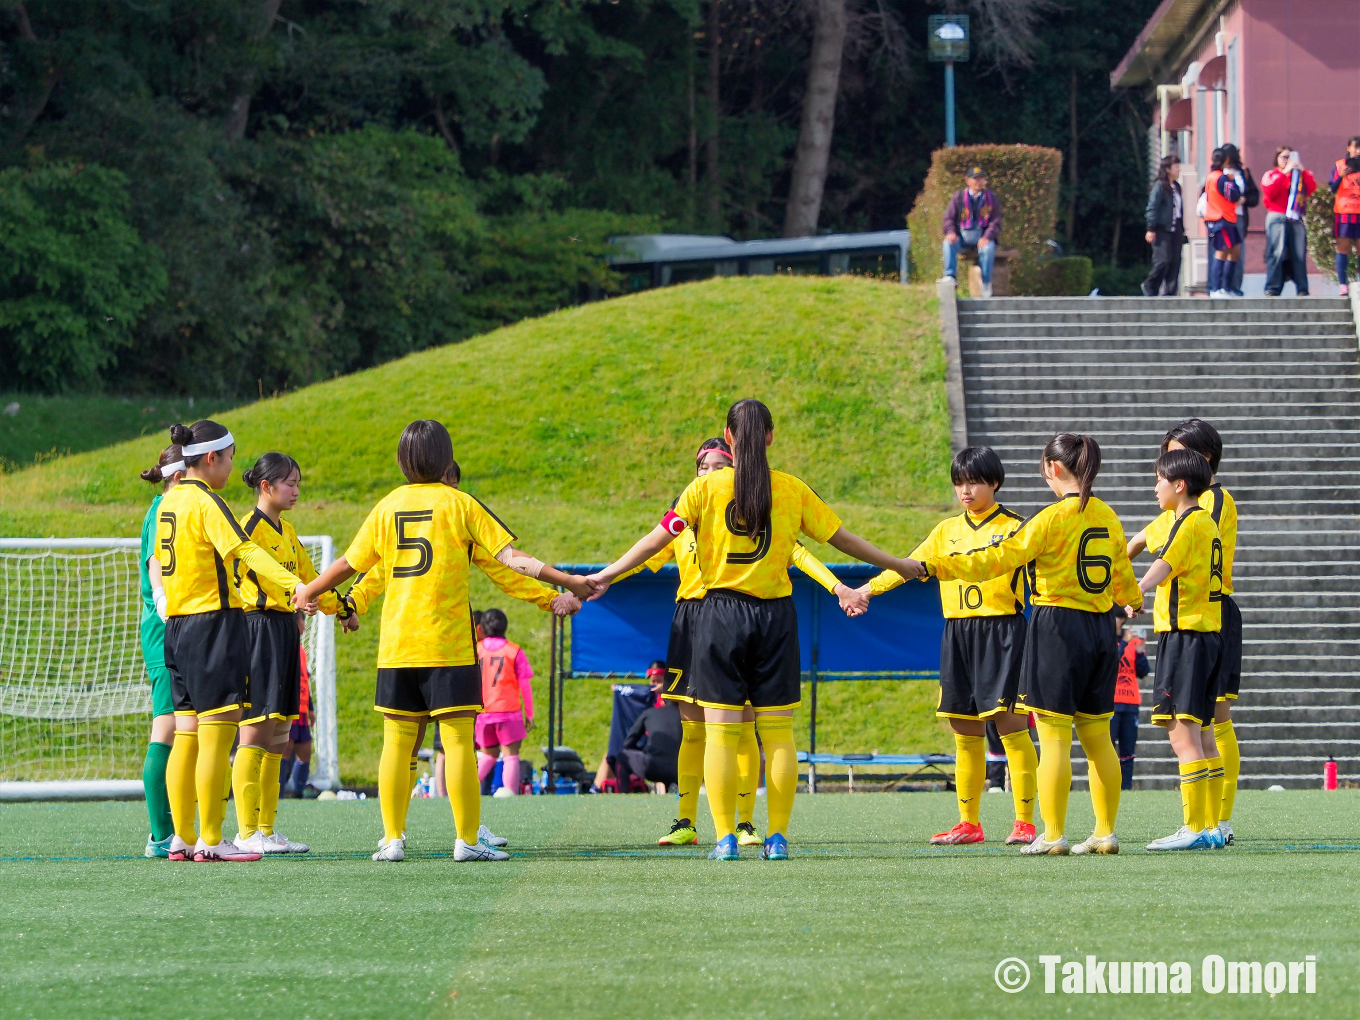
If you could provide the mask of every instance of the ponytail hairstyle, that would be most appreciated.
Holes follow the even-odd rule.
[[[279,452],[269,452],[259,457],[254,466],[242,473],[242,481],[250,488],[258,492],[262,483],[267,481],[272,485],[276,485],[286,480],[295,471],[300,481],[302,476],[300,465],[290,456]]]
[[[1155,180],[1162,185],[1166,192],[1171,193],[1173,189],[1169,174],[1170,167],[1181,162],[1180,158],[1175,155],[1168,155],[1161,158],[1159,162]]]
[[[1168,452],[1170,443],[1174,440],[1187,450],[1194,452],[1207,460],[1212,474],[1217,474],[1223,450],[1223,443],[1220,435],[1214,426],[1198,418],[1191,418],[1171,428],[1166,434],[1161,445],[1161,453]]]
[[[215,444],[225,439],[230,441],[215,449],[224,449],[233,444],[231,433],[222,424],[209,420],[200,420],[189,426],[175,424],[170,427],[170,438],[172,443],[181,447],[190,447],[202,444]],[[203,451],[193,455],[186,451],[183,460],[187,467],[195,467],[210,451]]]
[[[1079,510],[1084,511],[1092,494],[1092,487],[1101,465],[1100,449],[1095,439],[1089,435],[1068,433],[1061,433],[1053,437],[1044,448],[1042,456],[1043,461],[1060,463],[1078,479],[1080,498]]]
[[[397,454],[399,466],[410,485],[442,482],[455,463],[452,448],[451,437],[443,424],[433,420],[416,420],[407,425],[400,438]]]
[[[702,460],[707,452],[716,451],[726,456],[729,462],[733,461],[731,447],[723,437],[716,437],[705,440],[700,446],[696,454],[696,463]]]
[[[766,404],[754,399],[743,399],[730,406],[726,419],[726,428],[732,432],[735,459],[734,470],[735,523],[743,529],[742,533],[754,541],[769,526],[772,504],[770,474],[766,450],[766,436],[774,430],[772,416]]]
[[[171,444],[162,451],[155,466],[140,472],[140,477],[145,481],[152,483],[169,483],[174,473],[184,470],[182,451],[181,445]],[[171,471],[163,471],[163,469],[173,467]]]

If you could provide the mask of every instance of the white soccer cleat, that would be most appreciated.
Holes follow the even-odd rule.
[[[377,852],[372,855],[373,861],[386,862],[399,862],[404,861],[404,838],[395,838],[390,840],[385,840]]]
[[[1212,844],[1206,831],[1195,831],[1183,825],[1177,832],[1165,837],[1155,840],[1145,848],[1150,851],[1167,851],[1211,848]]]
[[[194,848],[188,844],[175,833],[171,839],[168,851],[168,859],[177,862],[192,861],[194,857]]]
[[[1234,844],[1234,835],[1232,827],[1229,821],[1225,820],[1221,820],[1218,825],[1218,829],[1224,839],[1224,846],[1230,846]]]
[[[379,843],[377,845],[377,849],[380,850],[385,846],[386,842],[385,837],[380,839]],[[407,832],[404,829],[400,838],[404,841],[408,838]]]
[[[239,832],[231,843],[244,853],[253,853],[263,855],[269,851],[265,846],[265,840],[262,833],[257,831],[248,836],[242,836]]]
[[[507,798],[511,798],[516,796],[515,792],[506,786],[501,786],[495,790],[492,796],[497,799]]]
[[[499,861],[508,859],[509,855],[503,851],[489,844],[485,839],[479,838],[475,844],[467,844],[460,837],[455,844],[454,858],[456,862],[475,861]]]
[[[1067,837],[1063,836],[1055,841],[1047,841],[1042,837],[1036,837],[1033,842],[1021,848],[1020,853],[1024,855],[1069,855],[1072,851]]]
[[[483,824],[479,827],[478,834],[479,841],[484,841],[494,847],[503,847],[508,845],[508,839],[498,836],[491,831],[487,825]]]
[[[207,862],[251,862],[260,860],[263,855],[252,851],[243,850],[232,841],[224,840],[216,846],[208,846],[201,837],[194,848],[193,860],[200,863]]]
[[[1119,851],[1119,844],[1115,835],[1112,833],[1104,837],[1097,837],[1093,834],[1084,841],[1072,847],[1070,852],[1074,855],[1117,855]]]
[[[277,830],[271,834],[262,836],[263,853],[305,854],[311,850],[309,845],[292,841],[283,834]]]

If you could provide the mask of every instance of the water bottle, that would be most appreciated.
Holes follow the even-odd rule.
[[[1324,765],[1323,790],[1334,791],[1338,789],[1338,775],[1337,764],[1331,756]]]

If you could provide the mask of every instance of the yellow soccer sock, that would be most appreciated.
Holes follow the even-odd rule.
[[[1194,832],[1202,831],[1205,827],[1205,817],[1208,788],[1207,776],[1208,772],[1208,762],[1204,758],[1197,761],[1179,764],[1180,781],[1183,805],[1183,823]]]
[[[469,845],[477,843],[480,825],[481,789],[474,749],[474,717],[456,717],[439,721],[440,733],[445,752],[446,781],[458,837]]]
[[[1206,760],[1208,764],[1205,819],[1205,828],[1215,828],[1218,824],[1220,811],[1222,806],[1225,781],[1225,772],[1221,755]]]
[[[1041,752],[1037,770],[1037,780],[1041,816],[1045,825],[1044,840],[1055,841],[1065,836],[1065,823],[1072,778],[1071,754],[1072,732],[1072,720],[1068,718],[1036,715]]]
[[[980,799],[986,772],[985,752],[986,740],[983,735],[966,735],[955,732],[954,737],[956,748],[956,767],[955,782],[960,822],[978,824],[980,815]]]
[[[1038,757],[1027,728],[1000,736],[1006,752],[1012,788],[1016,819],[1028,823],[1033,823],[1037,784]]]
[[[191,730],[176,730],[166,772],[167,795],[169,799],[175,834],[191,848],[196,844],[195,817],[197,800],[195,776],[198,753],[198,733]]]
[[[412,720],[384,718],[384,743],[380,759],[378,780],[380,807],[386,840],[402,838],[406,816],[410,800],[409,769],[410,754],[419,726]]]
[[[210,848],[223,842],[222,829],[226,806],[231,746],[238,729],[238,722],[199,717],[199,750],[195,773],[195,782],[199,804],[200,818],[199,836]]]
[[[266,749],[256,745],[241,745],[237,749],[232,768],[232,788],[235,795],[238,835],[243,838],[252,835],[257,831],[261,799],[260,774],[261,763],[266,753]]]
[[[1113,833],[1120,801],[1122,774],[1117,753],[1112,743],[1109,718],[1094,719],[1076,719],[1076,733],[1088,760],[1088,780],[1095,818],[1094,836],[1101,838]]]
[[[697,821],[698,792],[703,781],[705,750],[705,723],[701,720],[682,720],[682,740],[677,762],[678,800],[678,820],[694,825]]]
[[[418,775],[419,759],[417,755],[412,755],[409,764],[409,788],[408,795],[414,792],[416,786],[419,781]]]
[[[743,720],[741,727],[741,735],[737,750],[738,785],[737,802],[737,820],[738,824],[752,822],[755,805],[755,794],[758,784],[760,768],[760,746],[756,737],[756,722]]]
[[[759,714],[756,722],[766,755],[766,778],[768,822],[767,837],[777,834],[787,837],[789,823],[798,783],[797,753],[793,735],[793,720],[791,716],[779,716]]]
[[[273,835],[279,800],[282,754],[270,751],[265,753],[261,760],[259,780],[260,784],[260,794],[258,824],[259,831],[265,835]]]
[[[1223,762],[1224,778],[1219,821],[1230,821],[1232,816],[1240,771],[1240,751],[1232,720],[1214,724],[1214,738]]]
[[[737,748],[740,741],[741,723],[705,722],[705,745],[704,774],[710,810],[713,817],[717,841],[734,834],[738,780],[737,769]]]

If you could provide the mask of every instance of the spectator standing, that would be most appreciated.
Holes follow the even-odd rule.
[[[1336,161],[1330,179],[1331,190],[1335,193],[1334,216],[1335,267],[1341,296],[1348,296],[1348,268],[1349,256],[1355,245],[1355,239],[1360,237],[1360,136],[1354,136],[1347,142],[1347,157]]]
[[[992,297],[992,274],[1001,226],[1001,207],[996,195],[987,187],[988,178],[984,168],[975,165],[966,176],[966,186],[955,193],[947,205],[942,219],[945,277],[956,282],[958,257],[962,250],[975,250],[982,281],[982,298]]]
[[[1119,642],[1118,670],[1115,697],[1114,714],[1111,719],[1111,737],[1118,750],[1121,770],[1121,790],[1132,790],[1141,695],[1139,680],[1150,672],[1149,662],[1144,650],[1145,644],[1142,638],[1130,634],[1122,614],[1114,620]]]
[[[619,793],[630,793],[632,785],[631,777],[635,775],[646,781],[671,786],[677,784],[678,755],[682,738],[682,722],[678,703],[659,698],[666,678],[664,674],[650,676],[650,691],[655,703],[640,714],[628,732],[616,760]]]
[[[1266,211],[1266,272],[1265,293],[1270,296],[1280,296],[1286,279],[1293,279],[1298,296],[1306,296],[1309,292],[1306,268],[1306,231],[1304,216],[1307,200],[1316,190],[1317,184],[1313,174],[1302,166],[1297,152],[1288,144],[1277,147],[1274,166],[1262,176],[1261,189]]]
[[[1236,145],[1229,143],[1223,146],[1225,153],[1225,168],[1233,177],[1239,189],[1240,199],[1237,209],[1238,215],[1238,227],[1242,241],[1242,249],[1237,260],[1227,267],[1226,289],[1230,295],[1236,297],[1244,297],[1242,288],[1245,263],[1245,242],[1248,236],[1250,215],[1249,211],[1260,203],[1260,190],[1250,170],[1242,165],[1240,151]]]
[[[1215,148],[1212,153],[1211,168],[1200,197],[1198,210],[1204,221],[1212,257],[1208,261],[1208,289],[1210,298],[1227,298],[1232,296],[1228,289],[1232,271],[1228,263],[1240,260],[1242,251],[1241,236],[1237,221],[1241,192],[1233,175],[1227,172],[1227,154],[1224,148]]]
[[[1178,181],[1181,165],[1178,156],[1169,155],[1162,158],[1147,201],[1145,239],[1152,247],[1152,268],[1141,287],[1143,295],[1149,297],[1177,295],[1182,248],[1187,241],[1184,225],[1184,205],[1182,189]]]

